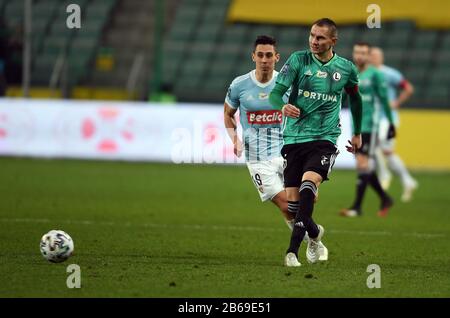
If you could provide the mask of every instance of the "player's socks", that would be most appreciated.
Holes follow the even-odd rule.
[[[290,243],[289,247],[286,253],[293,253],[298,256],[298,252],[300,245],[300,244],[306,232],[306,229],[302,221],[297,221],[299,222],[295,222],[294,227],[292,231]]]
[[[385,191],[383,189],[377,176],[375,172],[372,172],[370,175],[369,182],[372,187],[378,195],[382,201],[386,201],[390,198],[389,197]]]
[[[367,186],[369,183],[370,177],[370,173],[366,171],[360,171],[358,174],[358,181],[356,187],[356,195],[355,200],[350,210],[356,210],[359,214],[361,210],[361,206]]]
[[[310,237],[315,238],[319,234],[319,230],[317,226],[314,222],[311,217],[313,211],[314,203],[314,199],[316,195],[317,189],[315,185],[312,181],[306,180],[301,183],[300,190],[299,189],[301,200],[299,204],[299,213],[296,215],[294,228],[292,232],[291,237],[290,244],[287,253],[293,253],[298,256],[298,251],[302,240],[307,229]]]
[[[288,201],[288,213],[291,215],[292,219],[288,220],[289,219],[285,219],[285,221],[288,227],[291,231],[293,231],[295,220],[296,215],[299,210],[299,201]],[[308,233],[305,233],[303,240],[307,241],[309,238]]]
[[[318,190],[314,182],[307,180],[305,180],[301,185],[299,191],[301,195],[307,195],[308,205],[304,209],[307,214],[307,220],[305,224],[307,232],[310,238],[314,238],[318,236],[319,232],[319,229],[317,225],[314,221],[312,217],[313,209],[315,200],[317,196]],[[313,196],[311,200],[309,197],[312,192]]]
[[[299,210],[299,201],[288,201],[288,213],[291,214],[295,219],[295,217]]]
[[[390,167],[394,172],[400,176],[402,183],[403,187],[405,188],[410,187],[416,185],[416,182],[409,173],[403,162],[400,157],[396,154],[392,154],[388,156],[388,163]]]
[[[384,190],[388,189],[390,185],[392,177],[387,166],[387,164],[382,151],[379,147],[375,150],[375,154],[376,164],[377,168],[380,182]]]
[[[390,208],[391,208],[393,204],[393,201],[389,196],[381,202],[381,207],[377,214],[381,217],[386,217],[388,213]]]
[[[292,216],[292,220],[289,220],[285,219],[287,225],[290,229],[292,232],[295,222],[295,218],[299,210],[299,201],[288,201],[288,213]]]

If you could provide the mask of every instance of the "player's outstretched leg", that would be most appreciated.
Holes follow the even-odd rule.
[[[341,210],[340,214],[341,216],[352,217],[360,216],[362,213],[361,207],[367,186],[369,183],[370,176],[370,172],[366,170],[360,170],[358,173],[358,177],[356,187],[356,196],[353,204],[350,208]]]
[[[319,242],[319,261],[327,261],[328,259],[328,250],[326,246],[321,242]],[[295,216],[296,214],[299,210],[299,201],[288,201],[288,206],[289,212],[290,214]],[[287,220],[286,218],[286,222],[291,230],[292,232],[295,222],[295,218],[294,216],[292,220]],[[304,241],[309,242],[310,239],[307,231],[305,234],[303,238]],[[316,200],[315,198],[315,202],[317,202]]]
[[[287,195],[285,190],[284,190],[280,192],[274,197],[271,200],[280,210],[282,213],[287,226],[292,231],[294,227],[296,213],[299,211],[299,201],[288,201],[287,199]],[[307,234],[305,234],[304,239],[305,240],[309,239],[308,238]]]
[[[286,224],[291,231],[293,230],[295,221],[295,217],[299,209],[299,201],[287,201],[286,192],[284,191],[277,194],[272,200],[273,203],[278,206],[282,213],[285,219]],[[319,244],[319,255],[320,253],[319,261],[328,261],[328,250],[326,246],[321,242]],[[308,242],[309,238],[307,231],[302,239]],[[314,201],[316,204],[318,195],[318,191],[316,191],[316,195]],[[290,262],[286,260],[286,262]]]
[[[292,231],[294,227],[295,221],[295,217],[297,214],[299,210],[299,201],[288,201],[288,211],[289,215],[291,218],[290,220],[286,219],[286,222],[291,230]]]
[[[306,180],[301,183],[299,191],[301,200],[299,206],[299,211],[296,216],[294,228],[292,233],[289,247],[286,254],[292,253],[297,256],[301,241],[304,236],[306,231],[308,231],[310,237],[314,238],[318,237],[319,233],[319,229],[312,219],[311,217],[313,210],[314,204],[314,200],[317,190],[317,189],[313,181]]]
[[[401,198],[402,202],[409,202],[412,198],[412,193],[417,189],[418,185],[417,181],[411,176],[403,162],[397,154],[393,153],[387,156],[388,162],[390,167],[396,174],[400,176],[403,188],[403,193]]]
[[[382,217],[387,216],[389,210],[392,206],[393,205],[393,201],[391,197],[384,191],[375,172],[372,172],[370,175],[369,183],[378,195],[380,198],[381,202],[381,206],[379,211],[378,212],[378,216]]]
[[[392,176],[387,166],[386,160],[382,150],[378,147],[377,147],[375,151],[375,160],[379,177],[379,179],[383,189],[386,190],[390,187]]]

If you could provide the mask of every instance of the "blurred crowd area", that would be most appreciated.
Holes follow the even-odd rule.
[[[32,0],[31,62],[30,75],[32,97],[87,99],[138,100],[222,103],[231,79],[254,68],[250,55],[253,42],[257,35],[265,34],[274,36],[277,40],[281,59],[277,68],[281,67],[291,53],[308,47],[309,24],[292,24],[233,21],[229,15],[233,0]],[[339,39],[336,49],[337,54],[351,59],[352,44],[362,41],[384,48],[385,53],[385,63],[400,70],[415,86],[415,94],[404,107],[429,108],[450,108],[450,33],[447,27],[422,28],[412,19],[398,18],[382,21],[381,28],[369,29],[364,22],[339,25]],[[23,33],[24,11],[24,0],[0,0],[0,94],[10,96],[21,96],[24,37]],[[81,9],[81,29],[69,29],[66,25],[68,14],[65,9],[72,3],[78,4]]]

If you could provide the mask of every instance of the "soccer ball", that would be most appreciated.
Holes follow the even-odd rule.
[[[59,230],[52,230],[44,235],[41,239],[40,244],[40,250],[45,259],[51,262],[55,263],[59,263],[64,261],[68,259],[72,254],[74,250],[74,244],[72,239],[66,232]]]

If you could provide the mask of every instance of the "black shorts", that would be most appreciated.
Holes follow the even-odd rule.
[[[322,176],[323,181],[327,180],[334,164],[336,158],[339,152],[336,146],[331,141],[313,141],[297,144],[289,144],[282,147],[281,154],[285,160],[284,179],[285,187],[300,187],[303,174],[308,171],[312,171],[317,173]]]
[[[369,156],[373,153],[373,149],[376,145],[377,141],[376,137],[377,136],[370,133],[363,133],[361,134],[362,140],[362,146],[355,152],[357,153]]]

